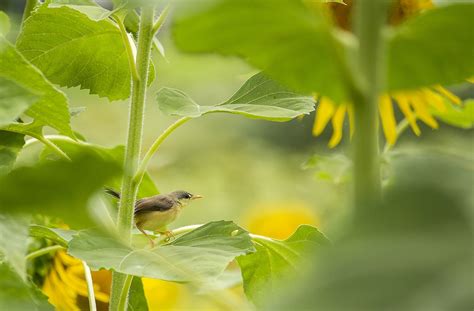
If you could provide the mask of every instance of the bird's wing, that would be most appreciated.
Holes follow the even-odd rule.
[[[135,215],[145,212],[160,211],[166,211],[172,208],[177,202],[170,198],[163,195],[159,195],[151,197],[142,199],[137,201],[134,212]]]

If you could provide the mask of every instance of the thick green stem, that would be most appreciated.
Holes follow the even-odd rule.
[[[381,189],[378,136],[378,100],[384,84],[384,45],[382,35],[382,31],[386,18],[387,1],[357,0],[356,5],[355,27],[359,42],[358,58],[359,80],[358,89],[354,90],[353,95],[356,129],[354,140],[354,198],[356,219],[363,218],[373,210],[380,203]]]
[[[89,267],[85,261],[82,261],[82,266],[83,264],[85,278],[87,285],[89,308],[90,311],[96,311],[97,309],[96,305],[94,289],[92,276],[91,271]]]
[[[52,246],[46,247],[38,250],[31,253],[26,256],[26,260],[31,260],[38,257],[43,256],[43,255],[58,251],[59,250],[64,249],[64,247],[60,245],[54,245]]]
[[[122,310],[126,311],[127,310],[128,300],[128,295],[133,279],[133,275],[126,275],[120,296],[119,304],[118,306],[118,310]]]
[[[137,194],[138,184],[133,180],[139,164],[140,154],[140,150],[142,146],[142,139],[146,93],[153,35],[152,31],[154,18],[154,7],[141,9],[136,65],[138,74],[138,79],[133,79],[131,102],[130,106],[128,135],[125,155],[124,174],[121,190],[122,195],[119,206],[117,224],[119,232],[125,241],[130,241],[133,218],[133,212]],[[113,277],[109,309],[114,311],[119,310],[120,300],[123,291],[126,287],[127,276],[119,273],[114,272]],[[128,289],[124,294],[128,295]]]
[[[37,4],[38,0],[27,0],[25,6],[22,19],[22,25],[26,19],[31,15],[31,13]]]
[[[188,117],[184,117],[179,119],[174,123],[167,128],[154,142],[145,155],[143,159],[135,176],[134,181],[139,185],[146,171],[149,162],[153,156],[157,151],[166,138],[176,129],[191,119]]]

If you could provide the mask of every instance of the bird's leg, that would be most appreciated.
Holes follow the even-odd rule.
[[[150,242],[151,248],[154,248],[155,246],[155,244],[153,238],[148,235],[144,230],[137,226],[138,230],[144,234],[149,240]]]
[[[157,232],[161,235],[166,235],[166,237],[164,241],[164,242],[168,242],[172,239],[171,238],[175,239],[175,237],[172,231],[168,230],[164,231],[159,231]]]

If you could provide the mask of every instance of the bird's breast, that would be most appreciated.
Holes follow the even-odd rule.
[[[154,211],[136,215],[135,223],[142,229],[149,230],[153,231],[166,230],[166,226],[175,220],[181,211],[181,207],[175,207],[165,211]]]

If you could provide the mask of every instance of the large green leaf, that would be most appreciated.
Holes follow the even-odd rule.
[[[53,82],[63,86],[71,87],[78,86],[89,89],[91,93],[107,97],[111,100],[125,99],[130,96],[131,78],[126,51],[118,27],[108,19],[97,21],[92,20],[85,14],[66,6],[50,8],[46,5],[42,5],[25,23],[17,42],[17,48]]]
[[[247,232],[230,221],[219,221],[209,223],[191,232],[180,237],[171,243],[151,249],[137,249],[123,244],[116,239],[88,231],[83,231],[74,236],[69,245],[69,251],[71,255],[86,261],[94,269],[105,268],[132,275],[166,280],[171,281],[201,283],[214,281],[224,270],[231,260],[237,256],[245,254],[254,250],[251,240]]]
[[[5,131],[0,131],[0,176],[6,174],[12,169],[15,162],[18,154],[21,150],[25,142],[24,139],[24,135],[17,133]]]
[[[474,30],[474,2],[454,4],[431,9],[410,20],[393,30],[389,37],[388,56],[388,86],[390,90],[401,90],[436,84],[452,84],[460,82],[474,75]]]
[[[39,97],[37,101],[26,111],[26,114],[36,120],[38,124],[51,126],[63,134],[73,137],[74,136],[70,127],[70,117],[68,107],[68,102],[66,96],[49,82],[38,69],[31,65],[4,37],[0,35],[0,78],[6,79],[27,90]]]
[[[263,119],[273,121],[288,121],[300,115],[309,113],[314,110],[314,102],[312,98],[299,95],[288,90],[276,82],[259,73],[250,78],[231,98],[223,103],[212,106],[200,106],[184,93],[178,90],[169,88],[162,88],[157,95],[157,99],[160,110],[169,115],[174,115],[186,117],[198,117],[206,113],[219,112],[223,112],[243,115],[252,118]]]
[[[241,269],[244,283],[244,290],[247,297],[258,306],[275,293],[283,281],[293,274],[299,272],[298,268],[303,266],[303,259],[309,257],[315,249],[328,244],[327,238],[315,228],[308,225],[302,225],[294,232],[292,236],[283,241],[262,237],[254,237],[253,240],[257,251],[254,253],[238,257],[237,260]]]
[[[40,98],[34,93],[10,80],[0,77],[0,127],[7,125],[9,123],[14,121],[34,103]]]
[[[86,204],[93,193],[101,189],[106,182],[120,173],[120,168],[115,162],[107,160],[90,153],[84,153],[71,162],[63,161],[45,162],[32,167],[21,167],[0,178],[0,211],[12,213],[40,213],[60,217],[69,224],[75,226],[92,224]]]
[[[62,246],[67,247],[68,243],[72,239],[73,235],[78,232],[74,230],[69,230],[58,228],[52,228],[40,225],[31,225],[29,228],[29,235],[33,237],[42,238],[48,239]]]
[[[20,311],[29,310],[33,311],[54,310],[52,306],[47,301],[46,297],[32,284],[27,283],[23,280],[5,263],[0,263],[0,310]]]
[[[143,287],[143,284],[141,278],[137,277],[133,277],[133,278],[129,293],[128,306],[128,310],[133,311],[148,311],[148,306]]]
[[[1,11],[0,12],[0,35],[7,35],[10,30],[10,21],[8,16],[5,12]]]
[[[176,11],[173,29],[173,36],[178,47],[187,52],[216,52],[226,55],[235,55],[244,58],[251,64],[264,70],[271,77],[298,92],[305,94],[316,92],[332,97],[336,100],[345,98],[346,96],[339,56],[343,54],[342,47],[332,34],[327,20],[321,10],[312,10],[305,6],[304,1],[286,0],[239,0],[215,0],[202,2],[185,1],[181,9]]]
[[[0,214],[0,261],[2,261],[1,257],[8,262],[15,272],[24,280],[26,280],[26,260],[25,258],[27,250],[28,228],[28,223],[27,219],[12,217],[9,215],[4,215]]]

